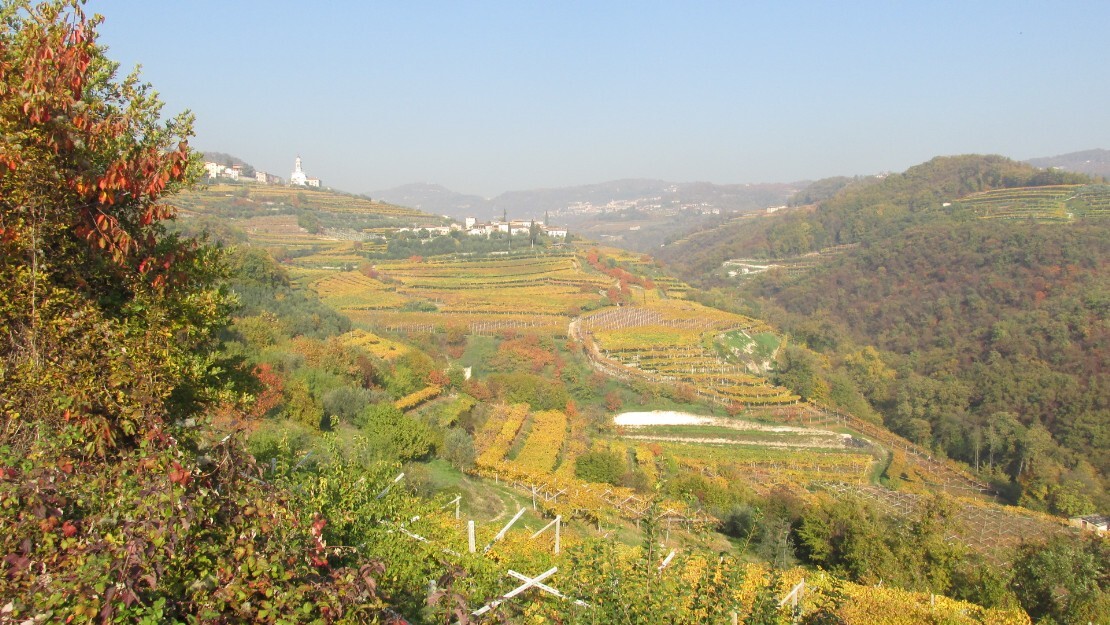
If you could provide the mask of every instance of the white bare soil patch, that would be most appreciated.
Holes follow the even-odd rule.
[[[627,412],[614,416],[614,425],[629,427],[659,425],[698,425],[724,427],[738,430],[772,432],[788,432],[802,434],[838,434],[825,430],[779,425],[773,425],[740,419],[713,417],[673,411],[653,411],[649,412]]]
[[[654,411],[650,412],[625,412],[614,417],[614,424],[628,429],[627,438],[649,440],[694,443],[750,445],[783,448],[847,448],[851,443],[851,435],[819,429],[767,424],[740,419],[713,417],[673,411]],[[702,426],[732,429],[741,432],[753,432],[752,438],[739,437],[725,439],[707,432],[705,437],[666,435],[649,432],[652,426]],[[778,435],[768,438],[767,433]]]
[[[720,445],[736,445],[766,447],[784,449],[844,449],[848,447],[847,438],[833,437],[820,437],[798,438],[790,441],[784,440],[733,439],[706,437],[673,436],[654,435],[627,435],[623,438],[638,440],[679,443],[686,443]]]

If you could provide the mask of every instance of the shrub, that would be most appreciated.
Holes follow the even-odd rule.
[[[591,482],[617,485],[626,470],[624,459],[615,453],[607,451],[600,451],[596,452],[590,452],[580,455],[575,461],[575,477]]]

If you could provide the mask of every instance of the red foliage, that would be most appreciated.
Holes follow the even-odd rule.
[[[696,397],[696,393],[694,388],[691,384],[681,383],[675,387],[675,397],[679,402],[690,403],[694,401]]]
[[[467,394],[479,401],[488,401],[493,398],[493,393],[487,385],[473,378],[465,382],[464,389]]]
[[[171,469],[169,475],[170,482],[184,486],[188,485],[192,478],[191,472],[176,461],[171,462]]]
[[[623,402],[618,391],[611,391],[605,395],[604,402],[607,410],[614,412],[620,410],[623,406]]]
[[[436,386],[445,387],[450,386],[450,380],[444,372],[439,370],[432,370],[427,377],[427,384]]]
[[[259,419],[281,404],[285,387],[285,379],[268,364],[260,364],[253,373],[260,383],[263,389],[248,414]]]
[[[498,368],[516,368],[527,366],[531,368],[533,372],[538,373],[544,370],[549,365],[555,363],[556,355],[554,351],[545,348],[540,344],[538,335],[532,334],[525,334],[514,338],[503,340],[498,347],[497,364]]]
[[[606,293],[610,300],[618,303],[626,301],[630,294],[630,285],[637,285],[649,290],[655,288],[654,283],[648,278],[641,278],[619,267],[610,267],[601,262],[601,258],[596,250],[591,250],[587,255],[587,262],[596,270],[615,279],[619,285],[619,292],[612,288]],[[583,285],[583,291],[587,290],[587,285]]]
[[[363,263],[359,268],[360,273],[361,273],[367,277],[374,279],[379,279],[379,273],[375,266],[368,263]]]
[[[184,181],[190,152],[184,135],[175,147],[166,143],[157,121],[157,111],[144,103],[142,93],[130,101],[118,93],[95,100],[89,94],[103,89],[102,73],[93,61],[99,57],[95,29],[100,19],[89,20],[77,7],[68,20],[60,21],[29,19],[24,22],[24,36],[14,40],[11,64],[0,64],[0,89],[21,93],[22,106],[5,112],[5,134],[17,138],[17,149],[0,150],[0,175],[25,188],[42,189],[44,167],[60,174],[59,183],[48,191],[56,216],[77,237],[116,266],[146,276],[157,289],[186,278],[170,271],[186,250],[161,247],[155,223],[174,217],[175,209],[158,201],[170,184]]]

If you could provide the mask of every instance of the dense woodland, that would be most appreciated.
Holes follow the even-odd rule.
[[[1028,623],[1023,610],[1044,623],[1096,622],[1110,614],[1106,542],[1065,537],[1014,551],[1011,568],[999,568],[945,539],[953,519],[949,499],[937,496],[909,517],[891,517],[864,500],[784,490],[757,495],[738,474],[711,478],[666,462],[654,482],[629,454],[588,447],[570,471],[577,476],[687,503],[713,515],[724,537],[689,536],[667,573],[660,567],[662,527],[653,513],[615,539],[586,526],[571,533],[561,558],[511,538],[484,554],[464,554],[438,482],[474,467],[478,435],[487,423],[512,410],[562,414],[581,423],[571,444],[587,444],[619,407],[691,409],[694,400],[685,389],[610,378],[593,371],[572,341],[523,332],[475,337],[462,332],[396,334],[362,346],[351,321],[293,283],[287,270],[263,247],[245,245],[233,228],[219,228],[220,245],[168,232],[176,211],[164,199],[190,186],[202,168],[189,146],[191,118],[160,119],[158,99],[135,77],[121,78],[96,43],[97,19],[85,19],[78,2],[0,4],[0,419],[0,620],[7,622],[474,622],[473,609],[503,591],[507,569],[537,571],[564,566],[559,588],[588,607],[538,594],[496,610],[487,621],[584,623],[703,622],[787,623],[793,616],[777,602],[807,565],[818,594],[802,618],[805,623],[958,622]],[[789,292],[807,283],[753,285],[767,312],[778,313],[800,347],[787,349],[778,375],[812,397],[874,406],[896,427],[958,455],[970,449],[960,436],[942,437],[953,405],[971,420],[984,413],[980,464],[1014,482],[1029,505],[1089,507],[1089,490],[1066,496],[1072,480],[1084,480],[1080,443],[1106,450],[1095,420],[1106,413],[1082,354],[1105,353],[1105,328],[1083,316],[1099,305],[1097,262],[1082,262],[1098,233],[1078,229],[1056,240],[1055,274],[1029,267],[1012,280],[1042,277],[1055,285],[1011,296],[1015,303],[1046,293],[1029,318],[1013,315],[1001,294],[976,305],[977,320],[998,317],[987,336],[967,324],[966,360],[949,361],[940,334],[908,338],[878,310],[874,328],[842,329],[837,295],[812,312],[799,309],[812,299]],[[1017,255],[1024,246],[1001,235],[960,228],[970,258]],[[975,601],[940,612],[914,604],[899,588]],[[591,254],[585,263],[603,275],[650,284]],[[899,261],[874,251],[891,273],[916,267],[908,244]],[[1008,404],[1024,385],[1046,390],[1020,412]],[[1071,383],[1091,410],[1046,392]],[[1042,332],[1025,331],[1039,310],[1060,324]],[[972,383],[994,378],[1017,387],[985,394]],[[705,294],[723,306],[738,306],[732,290]],[[1013,357],[1024,358],[1021,377],[1006,372]],[[859,258],[844,259],[844,282]],[[952,311],[972,304],[953,297]],[[939,322],[957,315],[937,308]]]
[[[717,288],[709,299],[776,320],[795,339],[779,374],[813,400],[834,404],[863,415],[878,414],[892,430],[963,462],[994,481],[1010,500],[1065,515],[1087,514],[1110,507],[1107,490],[1110,401],[1105,360],[1108,348],[1108,224],[1104,218],[1080,219],[1070,223],[1040,223],[1028,220],[986,221],[947,203],[972,192],[1001,187],[1086,182],[1080,175],[1040,170],[998,157],[964,156],[938,159],[876,182],[851,185],[814,207],[757,220],[746,220],[695,236],[662,255],[687,277]],[[718,264],[728,257],[787,257],[849,242],[858,246],[796,276],[776,270],[733,287],[723,286]]]

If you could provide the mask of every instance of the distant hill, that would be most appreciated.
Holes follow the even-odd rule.
[[[179,231],[192,236],[205,232],[215,240],[231,243],[247,240],[270,248],[311,249],[320,246],[320,233],[332,240],[367,241],[377,232],[416,225],[440,225],[442,218],[408,207],[402,207],[363,197],[322,189],[236,182],[226,182],[191,189],[168,197],[166,202],[178,209],[180,217],[174,225]]]
[[[693,235],[659,252],[660,256],[691,272],[710,270],[729,258],[742,257],[775,259],[813,252],[827,247],[856,243],[875,237],[889,236],[913,223],[933,220],[945,214],[944,205],[974,193],[996,189],[1059,184],[1081,184],[1091,181],[1086,175],[1060,171],[1047,171],[1000,156],[964,155],[936,158],[897,174],[865,178],[844,186],[817,204],[816,210],[799,208],[781,211],[766,219],[734,220],[718,228]]]
[[[556,217],[590,211],[585,204],[601,209],[611,204],[620,204],[624,207],[637,207],[643,210],[663,210],[676,205],[701,205],[726,211],[749,211],[785,203],[786,199],[808,183],[721,185],[705,182],[682,183],[645,179],[624,179],[596,184],[557,188],[511,191],[490,199],[454,192],[440,185],[416,183],[368,193],[370,197],[435,213],[446,214],[459,219],[469,216],[484,220],[500,217],[505,212],[511,218],[542,218],[545,212]]]
[[[1110,178],[1110,150],[1102,149],[1093,149],[1055,156],[1030,159],[1025,162],[1041,168],[1057,168],[1069,171]]]
[[[402,206],[406,206],[437,215],[446,215],[461,219],[467,216],[485,216],[489,213],[488,200],[479,196],[462,194],[437,184],[413,183],[384,190],[376,191],[366,194],[375,199]]]

